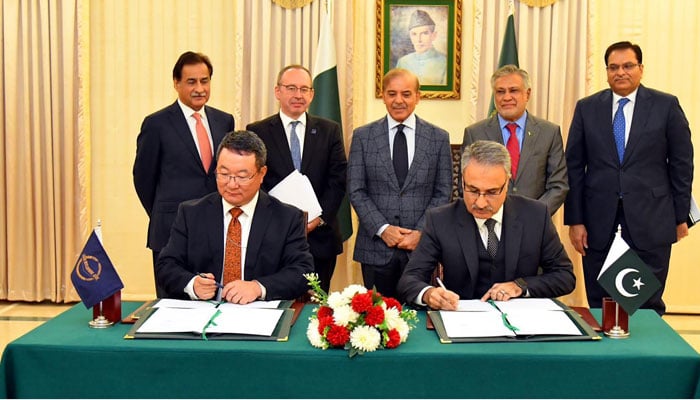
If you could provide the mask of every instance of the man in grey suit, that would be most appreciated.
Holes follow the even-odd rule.
[[[547,204],[550,214],[554,214],[563,203],[569,189],[567,177],[566,164],[560,127],[548,121],[539,118],[527,112],[526,108],[531,92],[530,78],[528,73],[514,65],[507,65],[496,70],[490,79],[494,95],[494,102],[497,114],[467,127],[464,132],[462,150],[477,140],[490,140],[504,144],[508,149],[512,159],[509,193],[516,194],[540,200]],[[511,130],[515,130],[515,135],[511,135]]]
[[[490,141],[478,141],[466,148],[462,157],[464,198],[428,211],[423,235],[398,284],[401,299],[436,309],[455,310],[460,299],[490,299],[504,301],[519,297],[557,297],[571,292],[575,286],[573,268],[544,204],[538,201],[516,195],[507,194],[510,171],[510,160],[508,152],[503,145]],[[443,264],[443,284],[435,288],[428,283],[437,263]]]
[[[569,180],[571,188],[565,203],[564,223],[570,226],[569,235],[574,247],[582,256],[588,302],[591,307],[600,307],[606,293],[596,280],[619,225],[622,237],[644,262],[649,265],[663,287],[642,306],[664,314],[665,306],[662,297],[668,271],[672,244],[688,235],[687,217],[689,213],[693,173],[693,151],[689,124],[676,96],[641,86],[643,71],[641,47],[629,42],[620,42],[610,45],[604,54],[609,88],[578,101],[569,133],[566,152]]]
[[[403,69],[392,69],[384,76],[382,97],[388,112],[387,116],[356,129],[353,134],[348,165],[348,190],[351,203],[359,218],[359,227],[354,252],[354,259],[362,264],[363,280],[367,288],[375,288],[384,295],[396,297],[396,284],[412,252],[418,243],[425,220],[425,210],[448,202],[451,194],[452,176],[450,146],[447,132],[417,117],[413,112],[420,99],[418,78],[410,71]]]

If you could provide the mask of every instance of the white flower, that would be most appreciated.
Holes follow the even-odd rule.
[[[403,343],[407,341],[408,335],[410,331],[410,328],[408,324],[405,320],[401,319],[400,318],[395,327],[393,328],[397,330],[399,334],[401,339],[401,343]]]
[[[356,284],[352,284],[345,288],[342,293],[343,296],[349,298],[347,299],[352,299],[353,296],[358,293],[363,294],[367,292],[367,290],[364,286]]]
[[[365,352],[371,352],[377,350],[381,341],[381,336],[378,330],[370,326],[359,326],[354,328],[350,335],[350,342],[353,347]]]
[[[355,312],[349,304],[335,308],[333,315],[335,324],[341,326],[347,327],[349,323],[353,323],[359,318],[359,314]]]
[[[343,295],[339,292],[332,292],[328,297],[327,302],[328,306],[334,310],[337,308],[350,304],[350,298]]]
[[[385,320],[387,324],[387,328],[390,330],[396,328],[399,322],[404,322],[400,315],[399,311],[395,307],[384,310],[385,316]]]
[[[319,332],[318,333],[319,321],[315,318],[311,318],[307,330],[307,337],[312,346],[317,348],[326,349],[328,348],[328,344],[323,338]]]

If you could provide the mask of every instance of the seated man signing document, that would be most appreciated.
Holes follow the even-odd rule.
[[[570,293],[576,287],[572,264],[564,249],[544,203],[516,195],[507,195],[510,170],[510,158],[507,149],[501,144],[489,141],[477,141],[465,148],[462,158],[464,199],[427,211],[424,232],[398,284],[398,291],[404,300],[442,310],[457,310],[459,299],[473,299],[505,301],[516,297],[556,297]],[[443,264],[443,278],[440,287],[429,286],[431,275],[438,263]],[[537,274],[540,266],[543,273]]]
[[[169,242],[161,252],[156,267],[157,284],[172,298],[209,300],[214,298],[234,303],[245,304],[258,300],[293,299],[306,292],[306,281],[302,274],[313,272],[313,261],[305,235],[305,226],[301,210],[285,204],[259,190],[266,172],[266,149],[261,139],[251,131],[236,131],[226,135],[219,146],[216,157],[216,174],[217,192],[181,204],[171,231]]]

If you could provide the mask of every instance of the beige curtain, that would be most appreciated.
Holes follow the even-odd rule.
[[[89,108],[81,77],[89,77],[87,65],[82,62],[86,43],[80,37],[90,37],[86,5],[75,1],[3,1],[2,6],[2,47],[0,51],[3,59],[2,99],[0,103],[0,113],[3,123],[0,132],[4,162],[0,166],[0,183],[2,194],[0,220],[0,261],[0,298],[12,300],[37,301],[46,299],[57,302],[77,299],[70,283],[70,271],[77,256],[77,251],[89,232],[90,147]]]

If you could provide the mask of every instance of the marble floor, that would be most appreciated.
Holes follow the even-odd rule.
[[[45,322],[49,319],[74,306],[76,304],[32,303],[0,301],[0,354],[8,343]],[[684,338],[696,351],[700,352],[700,315],[685,315],[673,314],[664,316],[664,320]]]

